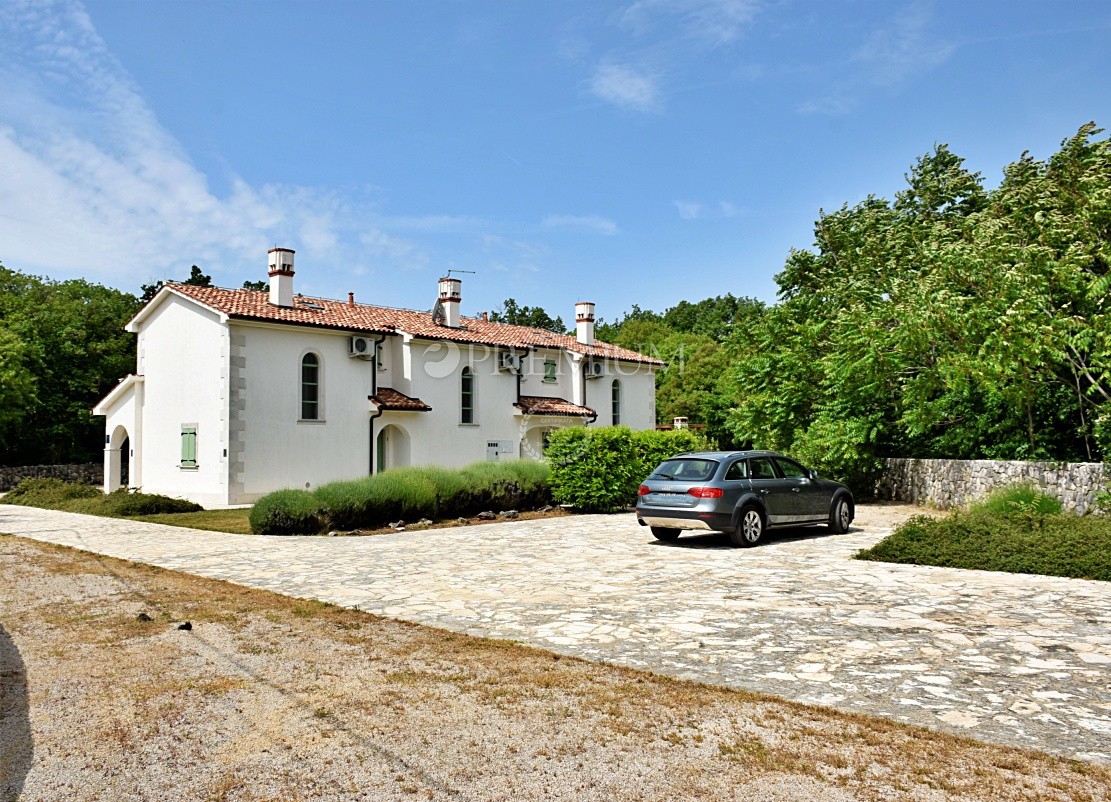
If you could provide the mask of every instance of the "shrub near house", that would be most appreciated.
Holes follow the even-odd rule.
[[[639,484],[663,460],[678,453],[709,448],[706,437],[686,429],[667,431],[635,431],[623,426],[593,428],[575,427],[552,432],[545,455],[551,467],[551,482],[553,498],[559,503],[568,504],[583,512],[609,512],[634,504]]]
[[[1060,502],[1029,485],[1017,485],[998,490],[966,508],[940,520],[918,515],[898,527],[893,534],[871,548],[857,553],[856,558],[867,560],[1111,581],[1111,517],[1104,515],[1078,516],[1062,512]]]
[[[413,521],[423,518],[441,519],[472,515],[485,510],[534,509],[551,502],[548,480],[548,466],[541,461],[478,462],[457,470],[432,466],[394,469],[356,480],[330,483],[311,491],[283,490],[268,494],[256,503],[250,514],[251,529],[256,534],[279,535],[316,534],[327,529],[350,530],[360,528],[374,528],[399,519]]]

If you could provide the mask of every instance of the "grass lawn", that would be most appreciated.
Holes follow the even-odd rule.
[[[250,508],[242,509],[204,510],[197,512],[171,513],[135,516],[128,516],[135,520],[198,529],[250,535],[251,531],[248,519]]]
[[[937,520],[918,515],[900,526],[888,538],[856,555],[858,559],[878,561],[1111,581],[1111,516],[1079,516],[1057,513],[1044,514],[1032,511],[1000,513],[979,508]]]
[[[162,496],[122,491],[106,495],[95,487],[69,484],[56,480],[35,480],[4,496],[0,502],[110,517],[116,517],[181,527],[240,534],[252,534],[249,520],[250,508],[213,510],[169,511],[182,507],[199,507],[188,502]],[[490,523],[473,516],[469,518],[449,518],[428,524],[406,523],[405,530],[410,531]],[[525,511],[518,514],[517,520],[558,517],[571,514],[559,507],[543,511]],[[394,528],[383,526],[344,532],[350,535],[371,535],[395,532]]]

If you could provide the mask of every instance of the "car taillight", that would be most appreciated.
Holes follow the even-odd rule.
[[[641,484],[638,489],[638,495],[641,496],[648,495],[651,491],[647,485]]]
[[[688,494],[698,498],[721,498],[723,495],[723,491],[721,488],[707,487],[695,487],[688,490]]]

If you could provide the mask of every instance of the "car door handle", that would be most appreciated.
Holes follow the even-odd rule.
[[[768,493],[768,489],[764,488],[762,488],[758,491],[762,494],[766,494]]]
[[[800,492],[799,488],[797,487],[793,487],[792,486],[791,491],[796,493]]]

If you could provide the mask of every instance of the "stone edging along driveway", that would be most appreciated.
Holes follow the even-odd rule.
[[[834,537],[816,529],[784,533],[753,549],[734,549],[715,536],[688,536],[673,544],[657,544],[631,515],[583,516],[361,538],[272,538],[214,533],[0,504],[0,531],[296,596],[315,598],[379,614],[487,637],[511,639],[567,654],[859,712],[1101,763],[1111,762],[1111,583],[854,561],[851,555],[888,535],[892,525],[916,510],[903,506],[862,506],[851,533]]]

